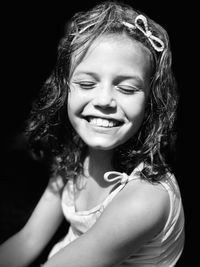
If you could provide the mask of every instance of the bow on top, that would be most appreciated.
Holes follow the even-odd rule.
[[[127,27],[131,29],[136,29],[136,28],[142,32],[148,39],[150,43],[155,50],[159,52],[161,52],[163,51],[165,46],[163,41],[159,38],[153,35],[151,31],[150,31],[148,27],[148,23],[146,17],[143,15],[138,15],[135,19],[135,25],[131,24],[127,22],[123,22],[123,24]]]

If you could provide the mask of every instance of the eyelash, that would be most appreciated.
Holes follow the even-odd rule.
[[[126,86],[126,88],[122,86],[115,86],[118,90],[125,94],[133,94],[139,91],[140,91],[140,89],[136,87],[132,86]],[[75,82],[75,84],[78,84],[82,89],[87,90],[93,89],[95,87],[96,83],[92,82]]]

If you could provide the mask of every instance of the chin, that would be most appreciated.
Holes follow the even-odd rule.
[[[94,140],[95,141],[90,140],[88,143],[88,140],[83,140],[89,148],[97,150],[100,150],[109,151],[114,149],[125,142],[121,141],[115,140],[117,141],[111,140],[98,140],[98,142]]]
[[[97,146],[93,145],[89,145],[87,146],[91,149],[105,151],[110,151],[114,149],[116,147],[114,146],[110,146],[96,145]]]
[[[108,144],[98,144],[90,143],[86,143],[87,146],[92,149],[97,150],[102,150],[106,151],[106,150],[108,151],[113,149],[119,145],[116,145],[112,144],[114,145]]]

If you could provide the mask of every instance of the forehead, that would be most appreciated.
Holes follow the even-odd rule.
[[[152,64],[151,63],[151,53],[148,48],[147,48],[139,42],[129,37],[125,34],[111,34],[109,35],[105,35],[95,40],[89,47],[84,55],[75,53],[72,57],[73,73],[88,71],[107,72],[127,72],[135,71],[150,72]]]

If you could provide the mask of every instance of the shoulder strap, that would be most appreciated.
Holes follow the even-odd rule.
[[[136,167],[130,175],[128,175],[125,173],[118,172],[114,171],[106,172],[104,175],[104,180],[108,182],[111,182],[118,181],[118,185],[119,184],[116,189],[113,190],[104,201],[102,204],[104,208],[106,207],[108,203],[110,203],[115,196],[123,189],[128,182],[134,180],[134,179],[138,179],[140,178],[138,174],[138,172],[142,170],[143,168],[143,162]]]
[[[142,163],[140,163],[133,171],[130,175],[127,175],[127,174],[123,172],[123,173],[115,171],[110,171],[105,173],[104,176],[104,180],[108,182],[112,182],[117,181],[121,183],[121,184],[125,184],[130,181],[134,179],[138,179],[139,178],[138,173],[139,172],[143,169],[144,164]]]

